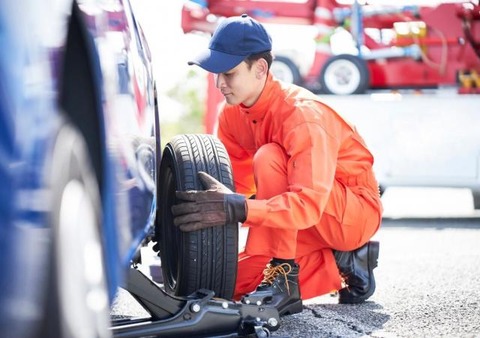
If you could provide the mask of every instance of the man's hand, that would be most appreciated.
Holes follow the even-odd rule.
[[[246,207],[246,201],[243,195],[234,193],[220,182],[211,176],[204,172],[199,172],[198,175],[203,186],[207,190],[201,191],[177,191],[176,196],[180,203],[172,206],[172,212],[174,216],[174,224],[184,231],[188,232],[221,225],[245,221],[247,212]]]

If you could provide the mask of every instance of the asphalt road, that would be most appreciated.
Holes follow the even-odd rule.
[[[480,219],[476,218],[467,219],[434,219],[384,220],[383,226],[376,237],[381,242],[379,264],[375,272],[377,287],[376,293],[363,305],[338,305],[336,297],[325,296],[306,302],[304,311],[299,314],[283,318],[281,328],[275,334],[284,334],[294,337],[357,337],[361,336],[374,337],[480,337],[480,249]]]
[[[273,334],[294,337],[480,337],[480,212],[474,210],[470,192],[464,189],[390,188],[382,198],[385,210],[382,226],[373,239],[380,241],[380,254],[378,268],[374,270],[377,286],[375,294],[363,305],[339,305],[336,297],[329,295],[306,301],[302,313],[282,318],[281,329]]]

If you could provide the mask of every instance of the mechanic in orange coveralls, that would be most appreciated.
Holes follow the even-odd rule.
[[[382,208],[377,181],[372,170],[373,158],[363,140],[354,127],[312,93],[305,89],[276,80],[269,71],[272,60],[271,39],[263,25],[244,14],[223,20],[213,35],[208,50],[189,62],[215,74],[216,85],[225,97],[226,104],[219,115],[218,137],[224,144],[230,156],[237,193],[234,193],[206,173],[198,173],[206,191],[176,192],[180,203],[172,207],[175,222],[184,232],[241,221],[249,230],[245,251],[240,252],[235,298],[247,303],[265,302],[275,304],[281,316],[302,311],[302,300],[339,290],[339,303],[361,303],[371,296],[376,288],[373,270],[377,265],[379,242],[369,241],[378,229],[381,221]]]

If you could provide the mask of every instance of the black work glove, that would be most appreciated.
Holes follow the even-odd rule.
[[[201,191],[177,191],[176,196],[180,203],[172,206],[172,212],[174,216],[173,223],[183,231],[188,232],[221,225],[245,221],[247,212],[246,207],[246,200],[243,195],[234,193],[220,182],[211,176],[204,172],[197,172],[203,187],[207,190]]]

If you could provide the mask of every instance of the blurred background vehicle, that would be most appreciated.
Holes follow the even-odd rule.
[[[378,91],[365,95],[340,96],[336,95],[321,95],[322,101],[333,107],[349,120],[354,123],[366,141],[375,157],[374,168],[382,195],[389,187],[407,188],[450,188],[470,190],[473,202],[471,208],[480,209],[480,140],[476,127],[480,122],[480,117],[477,112],[480,101],[480,95],[459,95],[453,87],[437,90],[425,90],[420,93],[405,90],[392,92],[388,91]]]
[[[155,86],[151,66],[151,56],[141,28],[132,12],[129,1],[66,1],[7,0],[0,3],[0,42],[3,51],[0,56],[0,223],[0,337],[99,337],[110,336],[109,306],[127,269],[153,228],[155,216],[156,155],[160,143],[158,113],[155,108]]]
[[[412,1],[400,4],[386,1],[310,0],[295,1],[283,0],[274,1],[246,0],[191,0],[184,5],[182,13],[182,27],[185,32],[199,31],[211,32],[222,18],[246,13],[264,23],[291,25],[290,29],[296,36],[292,41],[300,41],[307,38],[314,44],[313,48],[303,48],[302,60],[288,58],[283,48],[275,52],[275,42],[283,39],[274,39],[274,49],[279,65],[273,64],[272,71],[278,72],[279,78],[304,86],[318,93],[344,95],[365,93],[368,89],[417,88],[436,88],[440,86],[459,84],[463,92],[480,91],[480,7],[476,1]],[[310,28],[315,34],[303,34],[293,25],[303,25]],[[308,68],[308,72],[299,72],[300,65]],[[295,43],[288,50],[296,50]],[[289,38],[284,32],[283,37]]]
[[[299,84],[317,92],[321,98],[355,123],[376,156],[375,169],[382,193],[391,186],[467,188],[471,190],[475,209],[480,209],[480,140],[474,127],[478,122],[477,108],[480,96],[480,7],[477,1],[426,1],[416,0],[399,3],[391,1],[306,0],[296,1],[283,0],[273,1],[251,0],[190,0],[183,5],[181,16],[183,32],[211,32],[224,17],[247,13],[265,24],[273,33],[273,45],[279,42],[280,52],[274,51],[277,60],[272,65],[272,72],[283,80]],[[215,130],[218,103],[223,99],[209,75],[205,111],[205,126],[208,133]],[[303,39],[314,41],[313,45],[306,43]]]

